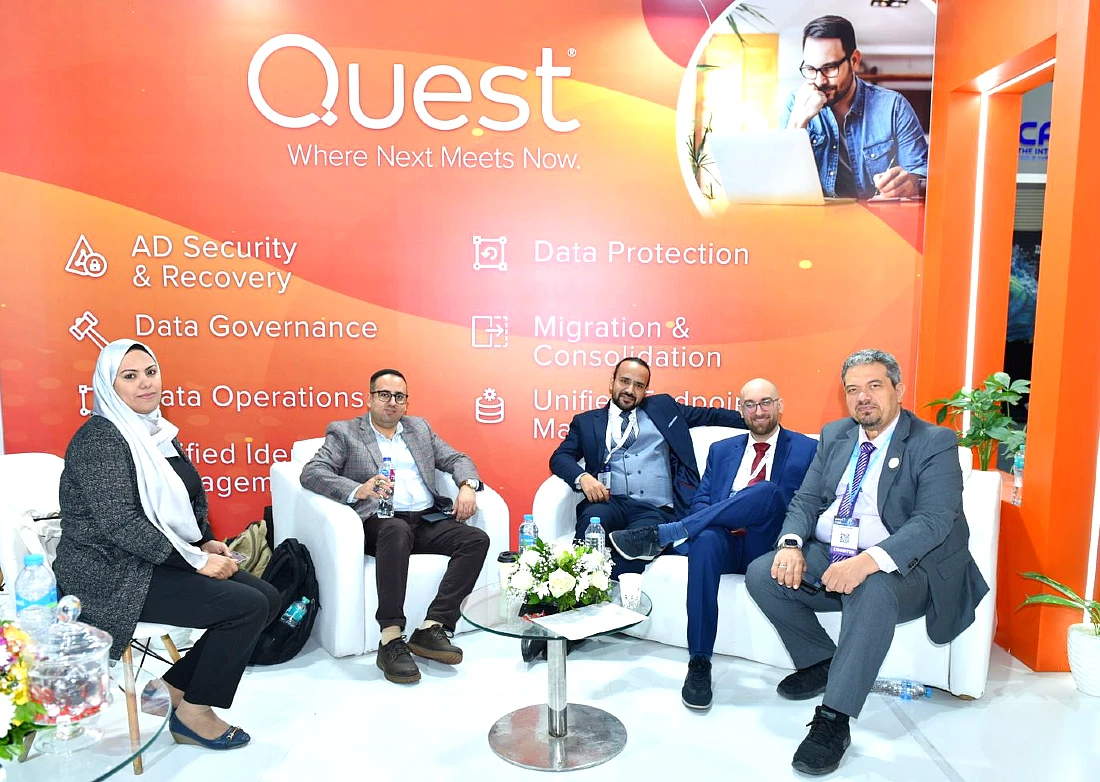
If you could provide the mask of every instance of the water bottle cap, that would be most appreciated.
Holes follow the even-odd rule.
[[[24,566],[27,567],[44,564],[44,556],[40,553],[29,553],[24,556]]]
[[[301,598],[301,602],[305,604],[309,604],[311,600],[307,597],[302,596],[304,597]]]
[[[590,520],[591,525],[592,524],[600,525],[602,526],[601,518],[597,516],[593,516]]]
[[[533,521],[534,517],[533,518],[533,514],[525,514],[523,517],[524,521]]]

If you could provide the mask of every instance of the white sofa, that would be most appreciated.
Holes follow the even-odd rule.
[[[964,508],[970,529],[970,550],[991,590],[978,607],[975,623],[949,644],[934,644],[927,636],[923,618],[899,625],[881,671],[882,677],[913,680],[965,697],[978,698],[984,693],[995,624],[995,596],[1001,484],[999,473],[972,470],[972,452],[960,447],[959,455],[964,477]],[[742,575],[724,575],[721,579],[716,653],[741,657],[779,667],[793,668],[793,664],[774,628],[748,594]],[[686,608],[687,558],[665,554],[650,564],[644,573],[643,588],[655,606],[648,621],[629,631],[635,636],[686,648]],[[553,475],[539,487],[532,507],[541,538],[550,540],[575,535],[575,508],[582,496]],[[726,427],[697,427],[691,432],[698,465],[703,469],[711,443],[743,433]],[[819,614],[824,627],[836,641],[840,626],[840,613]]]
[[[275,543],[295,537],[309,550],[317,575],[321,608],[312,634],[327,652],[335,657],[357,655],[377,650],[381,632],[374,615],[378,606],[375,576],[375,558],[365,555],[362,522],[351,506],[333,501],[302,488],[298,479],[302,468],[325,441],[322,437],[297,442],[292,446],[291,461],[274,464],[270,470]],[[499,582],[499,569],[496,562],[497,553],[509,549],[509,512],[504,500],[487,485],[477,496],[478,510],[469,523],[485,531],[490,539],[488,554],[475,588]],[[442,555],[418,554],[411,557],[404,609],[409,628],[414,628],[422,622],[450,560]],[[452,477],[437,470],[435,477],[437,493],[453,498],[458,494]],[[459,633],[476,628],[461,619],[456,629]]]

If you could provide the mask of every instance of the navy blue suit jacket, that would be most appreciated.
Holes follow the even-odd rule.
[[[692,503],[690,512],[694,514],[704,508],[727,498],[749,441],[749,435],[745,434],[716,442],[710,446],[706,469]],[[813,459],[817,445],[817,441],[800,433],[781,428],[778,436],[769,480],[776,485],[782,495],[784,506],[788,506],[800,486]]]
[[[737,411],[720,408],[695,407],[681,404],[667,394],[648,395],[639,407],[653,422],[664,437],[668,445],[675,513],[679,518],[687,514],[700,481],[700,476],[689,431],[692,427],[708,425],[745,428],[744,420]],[[605,438],[610,402],[608,406],[576,415],[571,422],[567,436],[550,457],[549,464],[551,472],[573,487],[578,477],[586,471],[577,462],[583,458],[588,471],[599,470],[608,456]]]

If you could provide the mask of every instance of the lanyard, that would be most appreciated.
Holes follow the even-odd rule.
[[[605,443],[605,448],[609,452],[604,462],[605,466],[609,463],[613,455],[619,450],[623,448],[624,444],[633,431],[636,437],[640,434],[636,415],[630,418],[626,430],[617,435],[614,433],[614,429],[609,427],[606,434]]]
[[[845,505],[845,499],[850,495],[849,507],[853,515],[855,511],[855,505],[862,488],[862,482],[871,471],[873,466],[885,453],[892,438],[892,432],[875,450],[870,457],[866,469],[861,477],[859,485],[853,486],[854,476],[858,460],[861,443],[857,442],[846,471],[846,489],[845,494],[841,501],[841,506]]]

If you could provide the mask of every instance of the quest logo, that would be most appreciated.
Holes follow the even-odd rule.
[[[332,126],[339,118],[333,110],[340,93],[340,76],[338,67],[332,55],[316,40],[302,34],[281,34],[267,41],[256,51],[249,65],[247,80],[250,97],[257,110],[269,121],[283,128],[296,129],[307,128],[319,122]],[[260,73],[265,63],[274,53],[287,48],[303,49],[315,57],[323,67],[326,75],[326,89],[320,100],[321,115],[313,111],[297,116],[287,116],[275,110],[264,97],[260,87]],[[451,65],[442,64],[428,67],[417,76],[412,91],[413,110],[419,119],[430,128],[443,131],[455,130],[469,123],[470,119],[465,113],[449,119],[441,119],[431,114],[430,103],[469,103],[473,101],[471,81],[463,71]],[[481,115],[477,120],[478,125],[493,131],[508,132],[524,128],[531,116],[531,106],[523,97],[498,89],[497,84],[502,79],[527,80],[528,72],[518,67],[499,65],[486,69],[477,80],[480,94],[490,102],[512,108],[516,115],[508,120]],[[392,110],[384,117],[368,117],[360,105],[360,75],[358,62],[347,66],[347,105],[353,119],[365,129],[382,130],[394,126],[403,116],[405,109],[405,66],[397,62],[392,67],[393,97]],[[560,120],[555,116],[553,102],[553,79],[571,76],[571,67],[553,65],[553,49],[543,47],[541,64],[535,67],[534,74],[541,82],[541,118],[547,129],[562,133],[574,131],[581,125],[578,119]],[[457,85],[457,89],[445,92],[428,90],[429,84],[435,77],[447,77]]]

